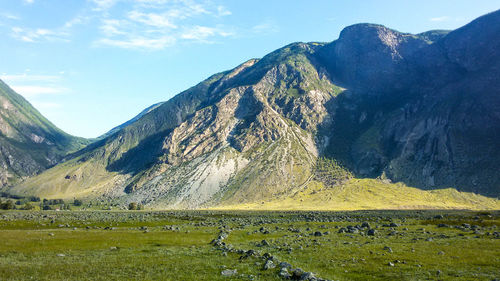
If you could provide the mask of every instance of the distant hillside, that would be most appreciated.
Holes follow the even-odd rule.
[[[35,175],[48,168],[58,163],[67,153],[75,151],[81,148],[89,142],[84,139],[71,136],[60,130],[38,112],[31,104],[0,80],[0,187],[14,184],[20,180]]]
[[[96,139],[103,139],[110,136],[115,133],[119,131],[125,127],[133,123],[142,117],[146,114],[163,104],[163,102],[159,102],[159,103],[154,104],[140,112],[140,113],[131,119],[124,123],[111,129],[111,130],[100,136]]]
[[[500,196],[500,175],[497,162],[500,157],[500,11],[496,11],[453,31],[433,31],[417,34],[402,33],[377,24],[358,24],[347,27],[341,32],[339,39],[329,43],[294,43],[277,50],[260,59],[250,60],[231,70],[216,74],[117,129],[113,133],[73,155],[71,159],[15,187],[12,192],[50,197],[78,197],[102,201],[139,202],[149,207],[168,208],[191,208],[238,205],[273,200],[285,200],[310,187],[311,182],[318,182],[327,188],[340,188],[354,178],[381,178],[427,190],[450,188],[495,197]]]
[[[264,201],[238,204],[224,204],[213,207],[213,209],[226,210],[330,210],[336,211],[345,210],[389,210],[444,209],[494,210],[500,209],[500,200],[466,192],[460,192],[452,188],[432,190],[423,190],[406,186],[401,183],[395,184],[385,180],[371,179],[351,179],[343,184],[331,188],[320,182],[313,181],[308,183],[307,187],[285,198],[270,198]]]

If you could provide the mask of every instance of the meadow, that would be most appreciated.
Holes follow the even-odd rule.
[[[17,211],[0,211],[0,280],[291,280],[493,280],[500,278],[500,211],[473,212],[469,211],[359,211],[337,212],[293,211],[85,211]]]

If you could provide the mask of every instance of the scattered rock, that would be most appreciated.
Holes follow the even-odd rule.
[[[221,275],[227,277],[231,277],[237,274],[237,270],[235,268],[234,270],[226,269],[227,270],[223,270],[221,273]]]
[[[285,262],[281,262],[279,265],[280,269],[281,268],[291,269],[292,267],[293,266],[289,263]]]
[[[292,275],[288,272],[287,268],[283,267],[283,269],[282,267],[278,275],[283,278],[285,279],[289,279]]]
[[[306,272],[302,274],[299,280],[317,280],[317,279],[313,273],[309,272]]]
[[[266,270],[271,269],[276,267],[274,263],[270,260],[269,261],[268,259],[264,265],[264,269]]]

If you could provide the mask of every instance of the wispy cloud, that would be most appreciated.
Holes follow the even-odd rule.
[[[15,22],[1,23],[12,38],[28,43],[55,42],[69,42],[78,36],[76,26],[81,25],[88,25],[89,29],[97,33],[89,33],[91,38],[89,44],[93,47],[113,47],[126,49],[147,50],[161,50],[179,44],[189,44],[193,43],[204,44],[215,43],[229,37],[236,37],[239,29],[232,25],[224,24],[224,18],[233,14],[229,9],[215,0],[85,0],[88,4],[72,18],[62,23],[58,27],[36,26],[26,26],[24,21],[14,15],[0,14],[4,19],[19,20]],[[251,28],[250,33],[259,34],[275,33],[279,29],[271,22],[266,22]]]
[[[217,9],[217,15],[220,16],[227,16],[232,15],[232,12],[227,9],[226,7],[222,6],[218,6]]]
[[[104,45],[118,47],[128,49],[142,49],[159,50],[173,45],[176,41],[175,37],[170,37],[166,36],[157,38],[148,38],[138,36],[140,37],[130,37],[123,39],[114,39],[104,38],[99,40],[94,43],[100,45]]]
[[[19,20],[22,19],[18,16],[10,13],[8,13],[5,12],[0,14],[0,17],[10,20]]]
[[[48,95],[62,94],[68,92],[68,90],[60,85],[62,81],[62,74],[58,75],[34,74],[30,74],[30,70],[26,70],[26,72],[22,74],[6,74],[0,75],[0,79],[1,79],[11,86],[16,92],[22,95],[27,98],[38,97]]]
[[[274,33],[279,32],[279,26],[273,22],[271,21],[266,21],[252,27],[252,32],[258,34],[270,34]]]
[[[219,39],[231,36],[235,33],[232,28],[217,24],[218,18],[232,14],[227,8],[221,5],[216,5],[208,1],[201,2],[193,0],[132,0],[135,4],[131,6],[129,10],[108,10],[101,20],[100,30],[103,36],[93,42],[93,46],[110,46],[128,49],[161,50],[181,42],[213,43]],[[200,21],[213,24],[199,25]],[[97,4],[96,0],[91,0]]]
[[[128,24],[126,21],[122,21],[114,19],[104,19],[106,20],[102,20],[102,24],[100,27],[101,31],[107,36],[124,35],[126,34],[126,32],[121,30]]]
[[[443,16],[439,17],[434,17],[429,19],[429,21],[434,22],[440,22],[449,21],[450,19],[450,17],[446,16]]]
[[[133,21],[144,24],[148,26],[156,27],[161,28],[172,28],[174,29],[178,27],[174,24],[172,22],[169,15],[167,14],[144,13],[135,10],[128,13],[128,18]]]
[[[23,0],[24,3],[30,5],[28,4],[33,4],[34,2],[34,0]]]
[[[181,38],[183,39],[192,40],[210,43],[207,39],[215,36],[219,36],[226,37],[234,35],[234,33],[223,29],[222,28],[202,26],[195,26],[188,29],[183,33],[181,34]]]
[[[42,28],[30,29],[32,28],[24,28],[17,26],[11,28],[13,37],[22,41],[27,42],[50,41],[69,41],[66,37],[70,34],[64,31],[58,31]]]
[[[72,28],[78,25],[83,24],[89,21],[91,17],[81,15],[77,15],[69,20],[65,22],[61,26],[54,28],[38,28],[24,27],[19,25],[23,22],[18,22],[13,26],[11,25],[10,29],[11,33],[9,34],[14,38],[26,42],[30,43],[43,42],[69,42],[72,32]],[[15,20],[21,19],[14,16],[9,16]]]
[[[94,10],[99,11],[110,9],[116,2],[116,0],[89,0],[95,4]]]
[[[69,29],[77,25],[83,24],[89,21],[90,18],[87,16],[78,15],[64,23],[63,28],[65,29]]]

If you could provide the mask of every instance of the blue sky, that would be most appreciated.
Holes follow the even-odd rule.
[[[500,0],[435,0],[431,1],[379,0],[352,1],[258,0],[70,0],[0,0],[0,30],[3,36],[0,42],[0,78],[25,97],[50,120],[66,132],[82,137],[95,137],[126,121],[151,104],[166,100],[215,73],[232,68],[250,58],[261,57],[273,50],[295,41],[333,41],[345,26],[361,22],[379,23],[400,31],[414,33],[435,29],[455,29],[484,14],[500,8]]]

